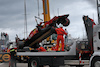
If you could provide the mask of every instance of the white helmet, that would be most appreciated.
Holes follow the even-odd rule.
[[[63,25],[59,25],[59,29],[61,27],[63,27]]]
[[[9,49],[16,48],[15,43],[14,41],[10,46]]]
[[[9,48],[10,49],[14,48],[13,47],[12,43]]]

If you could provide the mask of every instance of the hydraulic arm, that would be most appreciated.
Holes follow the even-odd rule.
[[[84,22],[87,35],[88,41],[88,48],[91,52],[92,55],[93,51],[93,25],[95,24],[93,20],[87,16],[83,16],[83,20]]]

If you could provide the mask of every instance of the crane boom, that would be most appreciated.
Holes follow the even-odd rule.
[[[42,0],[43,2],[43,9],[44,21],[45,22],[50,20],[50,16],[49,5],[49,0]]]

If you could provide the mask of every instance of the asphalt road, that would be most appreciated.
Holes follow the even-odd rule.
[[[28,67],[26,63],[19,63],[18,62],[17,67]],[[0,67],[9,67],[9,63],[0,63]]]
[[[27,63],[17,63],[17,67],[28,67]],[[0,67],[9,67],[9,63],[0,63]],[[62,67],[70,67],[70,66],[64,65],[66,66],[59,66]],[[90,67],[87,65],[83,66],[86,67]],[[47,66],[43,66],[45,67],[49,67],[48,64]],[[76,66],[72,66],[71,67],[75,67]]]

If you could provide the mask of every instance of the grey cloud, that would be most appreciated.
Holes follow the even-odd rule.
[[[82,21],[83,23],[82,18],[83,14],[88,15],[91,17],[91,16],[93,12],[90,11],[95,11],[94,8],[95,8],[94,5],[92,5],[94,1],[90,0],[91,1],[81,0],[49,0],[50,10],[51,19],[53,16],[54,18],[54,13],[57,17],[58,13],[57,15],[57,10],[59,7],[59,15],[68,14],[68,13],[70,14],[69,18],[71,22],[71,24],[66,28],[68,28],[70,33],[74,36],[74,34],[73,34],[75,31],[78,32],[76,27],[79,26],[81,31],[81,26],[83,26]],[[24,0],[0,0],[0,28],[4,28],[1,30],[0,31],[1,33],[3,30],[3,29],[9,33],[10,37],[14,37],[10,39],[14,39],[16,33],[17,34],[20,36],[23,36],[24,26]],[[31,30],[35,28],[36,24],[34,16],[37,16],[38,15],[37,0],[26,0],[27,10],[27,15],[28,29],[28,33],[32,31]],[[39,5],[40,9],[39,10],[41,11],[39,11],[42,18],[43,18],[42,12],[43,14],[42,0],[39,0]],[[8,29],[9,27],[9,31]],[[18,31],[19,30],[21,31]],[[14,33],[11,33],[12,32]]]
[[[4,1],[6,0],[2,1],[0,0],[0,3],[2,3],[0,7],[0,16],[1,20],[0,18],[1,23],[0,24],[1,26],[0,27],[4,28],[7,27],[7,28],[9,27],[16,28],[14,27],[18,28],[16,27],[22,27],[24,20],[24,0],[19,0],[13,1],[15,0],[11,0],[7,1],[9,0]],[[27,19],[28,19],[34,15],[36,14],[37,9],[35,9],[36,7],[36,3],[35,2],[37,1],[33,0],[29,0],[31,1],[26,0],[27,5],[26,3],[27,7],[27,15],[28,13],[30,17],[27,17]],[[33,7],[35,8],[32,8]],[[35,12],[32,12],[33,11]]]
[[[85,0],[86,1],[90,4],[91,4],[94,9],[96,9],[97,4],[97,0]],[[84,1],[84,0],[83,0],[83,1]]]

